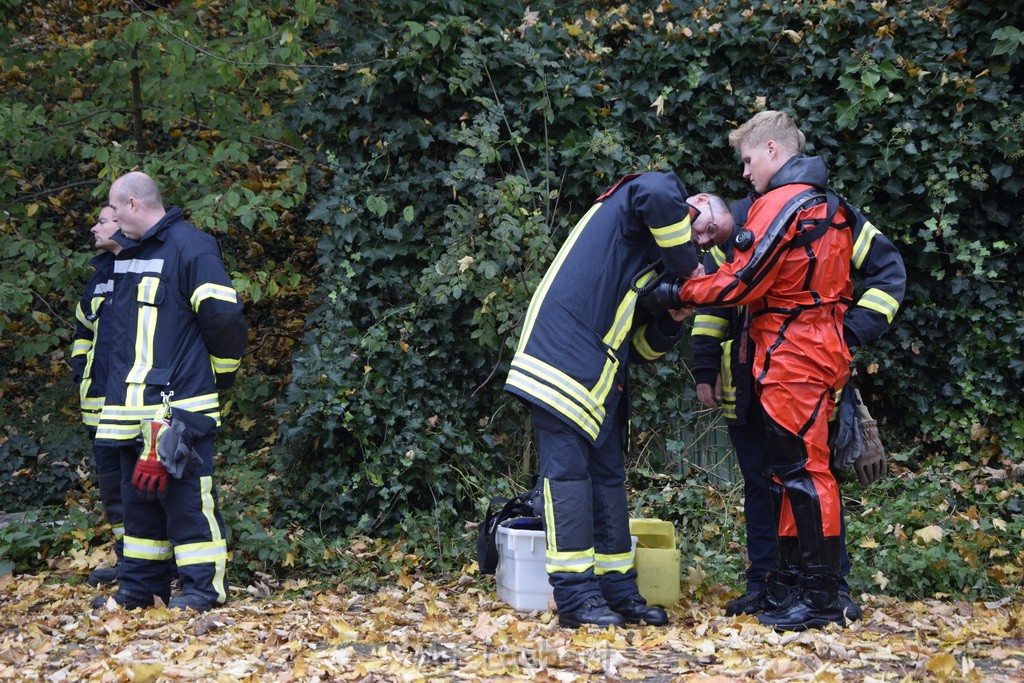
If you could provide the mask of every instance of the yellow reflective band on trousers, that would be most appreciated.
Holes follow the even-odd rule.
[[[853,251],[851,257],[851,263],[855,269],[860,270],[871,247],[874,237],[880,233],[871,222],[865,222],[853,246]]]
[[[173,554],[170,542],[166,540],[155,540],[139,538],[125,535],[123,550],[124,556],[137,559],[155,561],[168,560],[172,558]]]
[[[238,303],[237,295],[234,289],[230,287],[213,283],[205,283],[197,288],[193,293],[190,299],[190,304],[194,312],[197,312],[202,302],[208,299],[214,299],[232,303]]]
[[[119,525],[112,528],[112,534],[115,539],[123,539],[125,534],[125,530],[123,525]]]
[[[556,368],[538,359],[520,352],[513,359],[507,383],[538,399],[543,404],[551,407],[580,427],[587,434],[596,440],[605,416],[603,402],[575,380]]]
[[[647,325],[643,325],[635,333],[632,340],[632,344],[635,350],[644,358],[648,360],[654,360],[662,356],[664,353],[656,351],[648,344],[646,337]]]
[[[651,232],[660,248],[664,249],[687,244],[691,241],[691,221],[688,211],[683,221],[667,226],[659,228],[651,227]]]
[[[559,551],[554,514],[554,506],[550,489],[550,481],[545,477],[543,484],[544,510],[544,523],[546,543],[546,572],[551,573],[565,572],[576,573],[582,573],[594,566],[594,548],[577,551]]]
[[[591,218],[602,204],[597,202],[591,208],[575,226],[556,256],[531,300],[524,323],[517,351],[522,352],[532,332],[540,308],[556,276],[571,250]]]
[[[718,339],[725,339],[728,332],[728,319],[719,316],[707,314],[697,314],[694,319],[691,336],[696,336],[700,335],[712,337]]]
[[[632,569],[634,565],[633,552],[629,552],[616,554],[607,554],[595,553],[595,574],[600,575],[613,572],[624,573]]]
[[[227,552],[225,540],[212,541],[180,545],[174,548],[175,561],[179,567],[202,564],[213,564],[213,572],[212,587],[218,595],[218,602],[223,603],[227,599],[225,579],[226,573]]]
[[[899,303],[896,299],[880,289],[873,288],[866,291],[857,301],[856,305],[875,311],[885,316],[886,320],[891,324],[896,313],[899,307]]]
[[[140,384],[146,381],[146,376],[151,369],[154,356],[155,332],[157,324],[158,312],[156,307],[150,306],[140,306],[137,319],[137,328],[135,338],[135,360],[132,368],[127,375],[125,381],[130,384]]]

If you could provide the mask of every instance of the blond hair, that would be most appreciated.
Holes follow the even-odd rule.
[[[739,127],[729,133],[729,142],[732,147],[739,149],[742,145],[753,146],[761,146],[772,140],[788,153],[795,155],[803,152],[806,144],[806,138],[791,118],[783,112],[770,110],[758,113]]]

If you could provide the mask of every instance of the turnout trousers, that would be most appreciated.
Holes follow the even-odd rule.
[[[115,545],[115,553],[120,563],[123,553],[124,521],[124,510],[121,486],[122,479],[121,472],[121,460],[119,447],[93,441],[93,452],[97,474],[100,498],[107,523],[111,526]]]
[[[574,610],[590,597],[601,596],[611,605],[616,605],[629,596],[638,593],[629,528],[629,514],[626,496],[623,445],[625,398],[620,403],[618,416],[609,416],[616,424],[598,447],[544,409],[532,407],[532,418],[539,458],[543,492],[543,516],[546,541],[546,567],[558,611]]]
[[[202,463],[197,472],[179,479],[169,478],[166,494],[161,500],[145,500],[133,486],[131,480],[140,449],[135,445],[121,448],[122,494],[125,506],[125,531],[123,568],[120,573],[120,591],[143,600],[157,594],[166,602],[169,598],[173,563],[177,566],[182,595],[199,595],[212,604],[223,604],[227,598],[226,566],[227,556],[225,529],[217,503],[217,495],[213,482],[214,435],[208,435],[192,442],[193,447],[199,455]]]

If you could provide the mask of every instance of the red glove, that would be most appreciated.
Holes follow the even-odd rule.
[[[169,473],[160,461],[157,451],[157,445],[159,437],[163,431],[169,427],[170,423],[165,420],[155,420],[143,422],[143,451],[135,466],[132,481],[133,485],[145,499],[150,500],[163,497],[166,493]]]

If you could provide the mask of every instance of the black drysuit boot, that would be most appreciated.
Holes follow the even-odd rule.
[[[799,552],[799,544],[796,538],[782,537],[777,539],[775,568],[765,577],[765,582],[759,591],[746,593],[739,598],[728,602],[726,606],[726,616],[734,616],[742,614],[754,614],[774,610],[792,601],[797,595],[800,581]]]
[[[846,605],[839,595],[839,563],[840,537],[826,537],[820,541],[802,549],[801,556],[802,560],[798,586],[787,602],[774,609],[758,614],[758,621],[779,631],[801,631],[814,628],[822,628],[831,623],[846,626]]]

